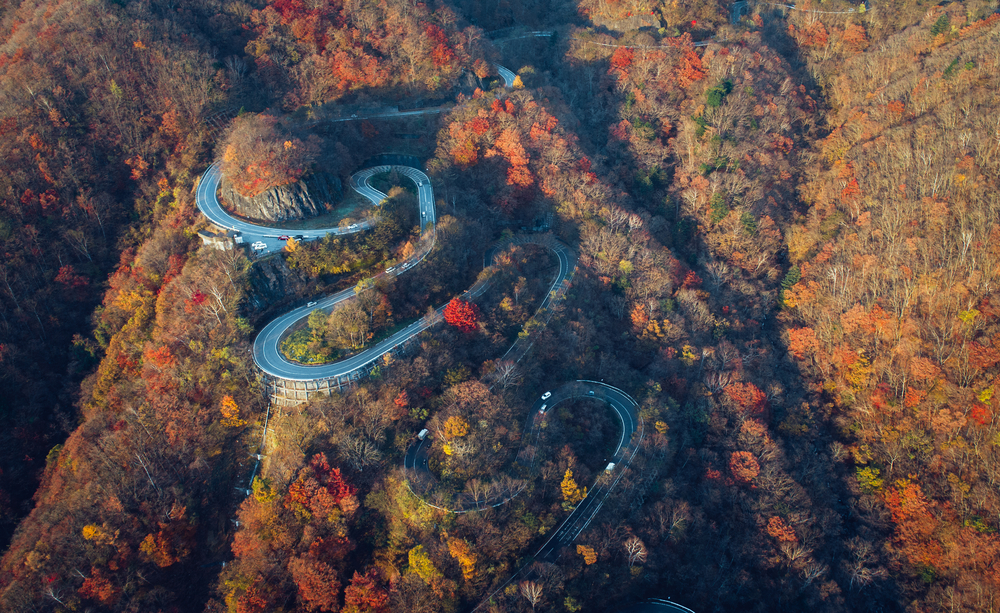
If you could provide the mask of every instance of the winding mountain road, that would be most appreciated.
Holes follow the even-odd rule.
[[[616,414],[621,424],[621,435],[614,450],[604,462],[612,462],[616,465],[612,471],[602,472],[586,497],[550,538],[537,556],[554,551],[574,540],[602,505],[605,498],[631,460],[632,455],[644,436],[642,426],[636,410],[638,405],[628,394],[607,384],[586,380],[577,380],[549,390],[546,398],[540,398],[533,404],[525,420],[521,449],[536,449],[545,421],[557,405],[568,400],[583,398],[605,402]],[[467,513],[505,504],[520,494],[523,488],[507,491],[494,496],[481,495],[477,497],[461,494],[449,508],[427,502],[430,506],[452,513]],[[425,482],[436,482],[428,469],[428,458],[432,443],[431,436],[413,442],[404,457],[404,471],[412,471],[409,475]],[[519,452],[516,461],[531,472],[537,467],[534,453],[528,456]],[[544,405],[545,413],[540,412]]]
[[[316,309],[330,313],[336,305],[355,296],[355,288],[349,288],[308,305],[294,309],[270,322],[255,339],[253,350],[254,361],[260,370],[269,375],[292,381],[309,381],[330,378],[350,373],[374,361],[435,323],[437,319],[423,318],[379,343],[347,359],[324,365],[303,365],[288,360],[280,350],[280,343],[292,327]],[[217,226],[235,229],[243,234],[246,242],[259,240],[268,245],[264,253],[279,251],[285,244],[277,238],[282,235],[293,234],[304,236],[302,240],[314,240],[330,234],[344,235],[362,231],[374,226],[374,221],[363,222],[344,227],[295,231],[256,225],[234,218],[219,204],[216,193],[221,174],[217,164],[210,167],[203,176],[196,193],[196,204],[204,215]],[[421,244],[414,256],[374,277],[395,276],[403,273],[422,261],[433,246],[436,217],[433,188],[428,177],[418,169],[406,166],[377,166],[362,170],[352,176],[350,182],[352,188],[377,206],[388,196],[372,187],[369,182],[372,176],[394,170],[413,181],[417,189],[421,231]],[[477,287],[473,286],[467,294],[475,295]]]
[[[285,242],[279,240],[280,236],[289,235],[302,236],[304,240],[315,240],[330,234],[348,234],[364,230],[374,226],[373,221],[362,222],[350,227],[307,230],[293,230],[261,226],[232,216],[222,206],[217,197],[218,188],[222,177],[220,165],[217,163],[210,166],[201,177],[196,190],[196,204],[201,212],[218,227],[237,231],[242,235],[244,242],[249,244],[259,241],[266,244],[266,248],[257,252],[262,254],[280,251],[284,248]]]
[[[437,308],[435,317],[424,317],[386,339],[346,359],[323,365],[305,365],[288,360],[280,350],[281,340],[301,321],[316,309],[329,313],[339,304],[355,295],[355,288],[349,288],[292,310],[268,323],[254,341],[253,356],[257,367],[268,375],[290,381],[315,381],[347,375],[372,363],[439,321],[446,305]],[[400,275],[421,262],[433,247],[436,216],[433,187],[427,175],[412,166],[386,165],[368,168],[355,173],[350,180],[350,187],[378,206],[387,196],[371,186],[369,182],[372,176],[393,170],[413,181],[417,190],[421,230],[421,240],[415,255],[372,278]],[[267,244],[266,253],[280,250],[285,244],[277,238],[293,231],[251,224],[233,217],[219,204],[216,193],[221,174],[217,165],[213,165],[204,174],[196,192],[196,204],[204,215],[217,226],[235,229],[246,237],[246,242],[261,240]],[[540,309],[547,307],[555,291],[568,279],[575,265],[575,256],[569,248],[554,240],[533,240],[529,238],[517,242],[537,242],[551,249],[557,257],[560,268]],[[348,234],[362,231],[372,226],[372,221],[349,226],[296,232],[306,240],[314,240],[328,234]],[[474,299],[486,289],[485,283],[477,283],[463,294],[464,299]]]
[[[668,600],[654,598],[635,605],[624,611],[623,613],[695,613],[690,608]]]
[[[499,65],[495,65],[500,75],[503,79],[507,88],[511,88],[514,87],[514,82],[517,76],[514,72],[504,67]]]
[[[536,560],[551,560],[557,558],[561,548],[570,545],[589,525],[611,492],[622,478],[644,437],[644,430],[637,411],[638,403],[622,390],[600,382],[581,380],[574,385],[582,384],[589,388],[585,396],[581,396],[578,392],[567,397],[561,397],[556,403],[574,398],[585,397],[604,402],[610,406],[621,420],[622,432],[616,449],[609,457],[609,461],[615,464],[612,470],[603,472],[598,477],[586,496],[539,550],[535,555]],[[554,391],[550,401],[557,396]],[[549,411],[555,406],[550,404]],[[560,390],[567,388],[563,385]]]
[[[535,445],[549,411],[559,404],[574,398],[588,398],[605,402],[613,409],[621,423],[622,431],[615,450],[609,456],[611,470],[602,470],[587,495],[533,556],[535,560],[553,560],[587,528],[625,473],[644,437],[643,425],[637,413],[638,403],[624,391],[600,382],[580,380],[559,386],[532,406],[526,419],[525,430]],[[347,375],[369,365],[442,319],[444,306],[439,307],[433,316],[424,317],[379,343],[349,358],[324,365],[305,365],[289,361],[280,350],[281,340],[316,309],[330,313],[340,303],[355,296],[357,288],[349,288],[283,314],[266,325],[254,340],[253,355],[257,367],[266,375],[290,381],[317,381]],[[318,239],[330,234],[344,235],[367,230],[376,224],[370,220],[341,227],[296,231],[253,224],[233,217],[219,203],[217,196],[221,173],[218,163],[206,169],[197,187],[196,202],[199,209],[215,225],[241,233],[246,243],[264,243],[257,253],[273,253],[285,248],[281,236],[294,235],[306,241]],[[384,165],[364,169],[351,176],[350,186],[377,207],[388,197],[368,183],[375,174],[395,171],[413,181],[417,190],[421,235],[419,246],[414,256],[377,274],[374,278],[400,275],[420,263],[434,246],[436,216],[433,187],[426,174],[414,167],[399,165]],[[550,236],[513,236],[488,250],[484,258],[484,267],[489,267],[495,254],[510,244],[533,243],[550,249],[557,257],[559,267],[547,294],[533,317],[544,326],[551,314],[550,305],[562,292],[575,267],[576,255],[570,248]],[[427,460],[430,438],[414,442],[404,456],[404,471],[428,476]],[[505,504],[523,490],[524,486],[488,504],[476,499],[469,509],[441,509],[453,512],[465,512]],[[517,340],[504,357],[528,351],[534,342],[529,335]],[[490,282],[486,279],[477,282],[462,295],[468,299],[482,294]],[[512,87],[516,74],[501,66],[496,66],[507,87]],[[505,585],[531,570],[525,565]],[[532,470],[537,463],[533,453],[526,461]]]

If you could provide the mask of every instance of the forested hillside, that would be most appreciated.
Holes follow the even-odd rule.
[[[100,4],[26,2],[5,11],[0,69],[0,141],[4,162],[0,223],[3,287],[0,298],[0,376],[4,384],[0,505],[5,543],[13,524],[30,509],[30,497],[50,449],[78,425],[79,378],[93,367],[112,338],[103,313],[88,320],[118,260],[131,267],[138,247],[162,217],[185,206],[182,195],[191,185],[190,165],[208,145],[206,131],[198,126],[200,119],[222,100],[223,75],[208,56],[209,43],[198,29],[208,17],[200,3],[191,5],[187,14],[154,12],[144,3],[132,4],[130,13]],[[159,283],[172,265],[178,271],[184,259],[168,264],[166,259],[134,262]],[[215,36],[216,47],[230,52],[241,46],[237,40]]]
[[[192,567],[220,559],[218,529],[224,529],[233,491],[227,480],[242,472],[231,444],[245,434],[245,413],[263,410],[245,352],[236,347],[253,329],[239,310],[245,290],[246,259],[195,253],[192,187],[216,145],[217,126],[242,107],[250,110],[280,103],[296,86],[253,68],[255,57],[243,49],[255,40],[260,10],[243,3],[24,3],[6,10],[2,53],[2,141],[5,163],[0,237],[3,241],[0,356],[5,395],[0,507],[6,540],[17,521],[31,509],[31,495],[42,476],[35,510],[11,544],[4,563],[4,609],[39,604],[76,607],[83,601],[143,610],[180,598],[186,611],[204,596],[204,575],[191,584],[187,570],[139,581],[140,568]],[[454,18],[437,26],[423,13],[409,18],[421,28],[399,26],[398,42],[412,49],[406,59],[412,71],[406,83],[430,73],[435,49],[448,66],[463,66],[476,42],[451,47]],[[346,8],[328,29],[359,33],[355,24],[371,22]],[[339,97],[350,96],[363,73],[342,77]],[[460,69],[432,88],[445,93]],[[286,19],[304,6],[286,2]],[[367,64],[380,70],[381,55]]]
[[[7,171],[0,180],[0,378],[3,382],[0,490],[0,609],[7,611],[473,611],[619,611],[647,597],[671,598],[697,611],[991,611],[999,598],[1000,307],[994,295],[1000,273],[1000,14],[990,1],[761,4],[738,7],[718,2],[334,2],[329,0],[25,2],[3,4],[0,52],[0,140]],[[201,246],[194,189],[203,170],[217,160],[236,191],[250,198],[323,170],[349,186],[351,173],[380,152],[418,156],[437,197],[435,223],[425,228],[412,183],[394,171],[372,178],[388,195],[371,230],[297,243],[269,257]],[[344,391],[293,406],[271,405],[250,353],[255,336],[275,316],[332,291],[354,287],[358,297],[330,313],[315,310],[285,345],[304,361],[333,361],[447,307],[441,322]],[[643,435],[629,465],[607,467],[626,421],[586,395],[529,413],[542,393],[577,379],[603,381],[634,397]],[[533,557],[587,496],[615,480],[593,520],[553,556]],[[556,240],[573,250],[572,281],[539,319],[559,259],[541,247]],[[402,464],[425,427],[434,500]],[[376,274],[416,254],[423,230],[433,232],[434,248],[417,266],[396,275]],[[492,509],[454,513],[461,498],[504,499]],[[504,87],[493,61],[519,73],[513,88]],[[484,253],[500,240],[504,246],[484,274]],[[479,279],[483,291],[469,300],[452,300]],[[436,107],[409,118],[386,108]],[[656,24],[632,30],[641,15]],[[527,353],[506,356],[516,340]]]
[[[881,47],[848,58],[836,71],[814,58],[831,94],[830,133],[816,145],[816,157],[800,190],[810,209],[786,233],[793,275],[783,296],[788,347],[805,375],[836,405],[842,445],[831,449],[853,466],[860,503],[883,510],[880,520],[893,533],[885,549],[929,607],[987,610],[1000,590],[995,567],[1000,544],[995,534],[999,508],[996,488],[998,431],[996,390],[1000,349],[997,344],[996,305],[1000,200],[997,196],[999,129],[996,114],[1000,14],[983,17],[950,8],[930,10],[918,25],[888,36]]]

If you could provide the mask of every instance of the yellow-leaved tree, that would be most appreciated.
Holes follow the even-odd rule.
[[[586,487],[582,492],[573,477],[573,473],[571,469],[567,469],[561,484],[561,490],[563,495],[564,501],[570,505],[575,505],[581,501],[586,495]]]
[[[247,422],[240,418],[240,410],[234,399],[231,396],[227,395],[223,397],[220,409],[223,418],[221,423],[226,427],[232,428],[244,426]]]
[[[443,427],[445,437],[450,438],[461,437],[467,435],[469,431],[469,423],[460,416],[452,416],[446,420]]]
[[[439,597],[443,597],[446,588],[451,589],[454,584],[445,579],[444,575],[436,568],[426,551],[422,545],[418,545],[409,551],[408,556],[409,570],[417,575],[426,582]]]
[[[452,538],[448,540],[448,548],[450,553],[458,562],[462,570],[463,578],[467,581],[471,580],[475,575],[475,565],[478,559],[468,542],[463,539]]]

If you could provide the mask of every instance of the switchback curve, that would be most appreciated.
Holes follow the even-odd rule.
[[[563,384],[546,392],[546,396],[535,401],[527,415],[520,451],[516,455],[516,462],[532,473],[538,464],[535,452],[542,428],[542,423],[558,404],[577,398],[587,398],[604,402],[610,406],[621,422],[622,432],[616,448],[608,459],[614,466],[611,470],[601,473],[586,497],[575,509],[537,555],[556,549],[572,541],[584,529],[628,466],[645,433],[637,411],[638,403],[624,391],[601,382],[578,380]],[[496,507],[508,503],[523,491],[524,485],[514,488],[498,488],[492,494],[488,491],[460,495],[450,507],[433,504],[414,492],[422,502],[439,510],[459,514]],[[427,466],[430,436],[413,442],[404,457],[404,469],[409,476],[426,484],[433,481]],[[572,525],[578,526],[575,530],[568,529]],[[575,518],[584,520],[571,522]]]
[[[311,366],[294,363],[284,357],[280,350],[280,342],[291,327],[318,308],[330,312],[338,304],[354,296],[356,289],[351,288],[323,298],[315,303],[294,309],[270,322],[258,335],[254,342],[253,355],[257,367],[267,375],[291,381],[307,381],[327,379],[348,374],[378,359],[383,355],[435,323],[436,319],[423,318],[374,346],[344,360],[328,364]],[[217,164],[210,167],[203,176],[196,193],[196,203],[204,215],[217,226],[234,229],[243,234],[246,240],[271,240],[264,252],[274,252],[283,248],[284,244],[274,240],[283,235],[294,234],[303,236],[303,240],[314,240],[330,234],[343,235],[362,231],[372,226],[372,222],[364,222],[345,227],[295,231],[256,225],[234,218],[219,205],[216,192],[221,175]],[[421,238],[414,256],[374,277],[397,276],[420,263],[433,246],[436,216],[432,184],[428,177],[418,169],[406,166],[377,166],[354,173],[350,181],[351,187],[377,206],[388,196],[370,186],[369,180],[373,175],[394,170],[413,181],[417,189],[421,220]],[[474,285],[467,294],[483,290]]]
[[[587,527],[624,474],[644,437],[642,422],[636,411],[638,403],[622,390],[600,382],[579,380],[558,386],[547,399],[552,406],[575,397],[583,397],[581,385],[588,389],[586,396],[604,401],[612,407],[622,422],[622,436],[612,458],[613,467],[599,474],[590,491],[536,553],[535,560],[557,558],[559,550],[576,539]],[[437,308],[434,317],[425,317],[374,346],[349,358],[325,365],[304,365],[291,362],[280,352],[280,342],[293,326],[317,309],[331,312],[335,306],[355,295],[355,288],[349,288],[283,314],[264,327],[254,341],[253,355],[256,366],[268,376],[294,381],[313,381],[333,378],[351,373],[375,361],[442,319],[444,306]],[[370,220],[345,227],[293,231],[254,224],[232,217],[219,203],[217,193],[222,171],[216,162],[205,171],[196,189],[196,203],[200,211],[214,224],[243,234],[244,242],[270,240],[260,251],[271,254],[284,248],[281,237],[293,234],[304,240],[314,240],[330,234],[349,234],[365,230],[374,225]],[[412,166],[386,165],[363,169],[351,176],[350,183],[352,188],[377,206],[388,197],[368,183],[373,175],[395,170],[416,184],[420,214],[421,241],[415,255],[375,276],[398,276],[421,262],[434,246],[436,214],[432,185],[426,174]],[[553,237],[514,236],[502,241],[487,252],[487,260],[507,243],[532,243],[548,248],[557,256],[559,268],[548,293],[533,318],[545,313],[545,324],[551,316],[550,305],[563,294],[575,267],[576,253]],[[418,441],[404,456],[404,467],[417,471],[423,441]],[[530,337],[518,339],[503,358],[514,354],[517,361],[534,345]],[[540,399],[532,408],[527,418],[528,430],[538,440]],[[467,298],[477,297],[486,289],[488,282],[480,280],[462,295]],[[508,88],[513,87],[516,74],[497,64],[497,69]],[[519,491],[490,506],[504,504],[518,495]],[[527,571],[527,566],[513,575],[504,585]],[[486,508],[477,502],[475,508],[450,512],[463,512]]]

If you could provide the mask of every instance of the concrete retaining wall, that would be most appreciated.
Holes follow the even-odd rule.
[[[295,381],[278,378],[260,373],[269,401],[277,406],[295,406],[317,397],[327,397],[334,393],[341,393],[347,388],[356,384],[362,379],[377,371],[381,372],[391,367],[393,360],[404,355],[417,336],[407,342],[397,346],[373,361],[347,374],[330,378],[305,381]]]

